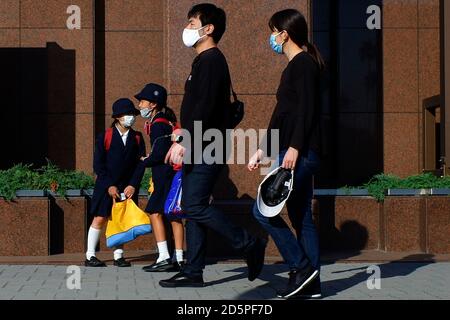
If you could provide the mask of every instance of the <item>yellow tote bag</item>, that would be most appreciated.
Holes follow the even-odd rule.
[[[109,218],[106,230],[106,243],[109,248],[115,247],[131,241],[135,239],[139,236],[151,233],[152,231],[149,215],[139,208],[132,199],[128,199],[128,200],[121,202],[114,201],[110,218]]]
[[[152,194],[154,191],[154,184],[152,178],[153,177],[150,177],[149,182],[149,186],[148,190],[149,194]]]

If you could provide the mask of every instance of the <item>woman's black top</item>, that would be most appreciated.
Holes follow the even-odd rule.
[[[266,151],[270,153],[270,129],[279,129],[280,139],[279,151],[285,150],[291,147],[298,149],[301,155],[306,154],[310,149],[320,154],[320,96],[320,76],[321,72],[317,64],[310,54],[304,51],[295,56],[289,63],[283,72],[277,94],[277,103],[270,122],[267,136],[269,144],[267,149],[263,147]]]

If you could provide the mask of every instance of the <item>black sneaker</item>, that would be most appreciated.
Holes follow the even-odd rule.
[[[248,281],[254,281],[260,274],[264,265],[265,247],[266,249],[267,241],[268,240],[257,238],[252,246],[248,250],[245,258],[248,268]]]
[[[173,277],[169,279],[160,281],[159,284],[162,287],[168,288],[185,287],[204,287],[205,285],[202,275],[192,275],[182,272],[180,272]]]
[[[320,278],[316,277],[312,282],[299,292],[296,295],[292,296],[292,299],[318,299],[322,298],[321,289],[321,285]]]
[[[123,258],[121,258],[117,260],[114,260],[114,266],[121,267],[131,267],[131,263],[127,261]]]
[[[85,266],[88,267],[106,267],[106,264],[98,259],[94,256],[89,259],[91,260],[85,260]]]
[[[174,266],[171,259],[170,258],[159,262],[156,262],[151,265],[143,267],[143,270],[146,272],[164,272],[169,270],[173,268]]]
[[[289,280],[286,288],[278,292],[277,295],[280,298],[290,298],[298,293],[303,289],[307,287],[318,275],[320,272],[309,265],[308,267],[303,270],[294,270],[289,273]]]

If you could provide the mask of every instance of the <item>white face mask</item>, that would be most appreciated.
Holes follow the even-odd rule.
[[[152,114],[153,109],[147,108],[143,108],[145,109],[141,109],[140,112],[142,117],[148,119],[151,117],[151,112]]]
[[[136,117],[132,115],[127,115],[122,118],[121,123],[125,128],[129,128],[133,126],[136,120]]]
[[[183,37],[183,43],[188,47],[192,47],[201,39],[206,36],[206,34],[202,36],[199,35],[199,31],[206,27],[202,27],[198,29],[190,29],[186,28],[184,29],[182,39]]]

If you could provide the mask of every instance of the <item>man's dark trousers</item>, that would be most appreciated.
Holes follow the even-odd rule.
[[[235,226],[225,214],[210,204],[210,199],[215,184],[221,171],[225,165],[222,164],[194,164],[190,165],[183,165],[182,188],[182,207],[187,215],[186,231],[187,253],[187,263],[183,270],[186,274],[201,275],[205,266],[205,262],[208,228],[212,229],[225,237],[233,248],[244,254],[255,242],[255,238],[250,235],[245,229]]]

